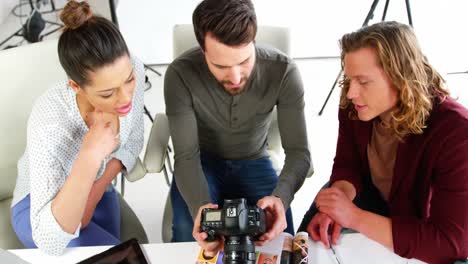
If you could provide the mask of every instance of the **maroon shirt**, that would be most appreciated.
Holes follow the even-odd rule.
[[[397,155],[394,168],[394,175],[388,201],[388,205],[392,222],[392,229],[394,249],[395,253],[406,258],[416,258],[431,263],[452,263],[456,260],[466,259],[468,255],[468,110],[451,98],[447,98],[441,104],[435,104],[423,134],[417,135],[412,134],[405,137],[403,142],[398,144]],[[340,180],[345,180],[351,182],[359,195],[363,177],[370,177],[370,173],[367,155],[367,147],[371,138],[373,121],[365,122],[348,118],[348,110],[339,110],[339,132],[336,153],[330,183]]]

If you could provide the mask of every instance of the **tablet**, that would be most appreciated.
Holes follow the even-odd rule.
[[[121,264],[149,264],[137,240],[138,239],[133,238],[109,249],[101,253],[84,260],[77,264],[112,264],[116,263]]]

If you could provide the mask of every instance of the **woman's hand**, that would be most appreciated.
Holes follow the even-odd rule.
[[[355,225],[358,220],[360,210],[346,194],[339,188],[332,187],[330,188],[321,190],[318,194],[315,200],[316,205],[319,212],[323,213],[329,216],[334,222],[338,223],[341,227],[351,228]]]
[[[339,238],[341,229],[341,225],[332,220],[329,216],[323,213],[318,212],[311,220],[307,227],[307,231],[311,237],[315,241],[320,241],[324,244],[326,248],[330,248],[329,239],[328,240],[329,232],[330,227],[331,229],[331,240],[333,244],[336,244]]]
[[[115,130],[112,126],[111,122],[105,120],[103,113],[99,111],[95,111],[90,113],[89,121],[91,125],[88,132],[84,136],[82,145],[81,150],[90,153],[94,156],[102,160],[113,152],[118,145],[119,141],[117,134]]]

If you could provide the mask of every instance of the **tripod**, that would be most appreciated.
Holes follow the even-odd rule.
[[[29,0],[29,4],[31,9],[31,13],[26,23],[19,29],[0,43],[0,47],[6,43],[14,37],[22,37],[30,42],[34,42],[41,41],[45,37],[61,29],[63,26],[62,24],[51,21],[45,20],[39,15],[35,14],[35,12],[38,12],[34,6],[33,0]],[[30,30],[29,27],[33,17],[33,16],[37,16],[38,21],[45,24],[49,24],[57,26],[57,28],[50,31],[46,33],[36,37],[36,36],[32,37],[28,31]],[[54,12],[58,11],[55,6],[54,0],[50,0],[51,7],[52,7],[51,11],[47,12],[48,13]],[[21,2],[20,5],[24,5]]]
[[[328,101],[336,86],[343,73],[343,69],[341,69],[334,82],[328,94],[318,115],[321,116],[328,102]],[[373,17],[374,16],[374,12],[378,4],[379,0],[374,0],[368,13],[362,25],[362,27],[367,26],[369,22]],[[411,27],[413,27],[411,11],[410,6],[410,0],[405,0],[406,5],[406,9],[408,18],[408,22]],[[388,7],[390,0],[386,0],[381,21],[385,21],[386,16]]]

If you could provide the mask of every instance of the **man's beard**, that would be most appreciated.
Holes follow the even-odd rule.
[[[227,92],[232,95],[236,95],[241,93],[244,89],[247,82],[247,77],[242,77],[240,84],[238,87],[233,87],[234,85],[232,82],[224,80],[225,81],[221,81],[221,84],[225,90]],[[225,86],[227,85],[228,87]]]

